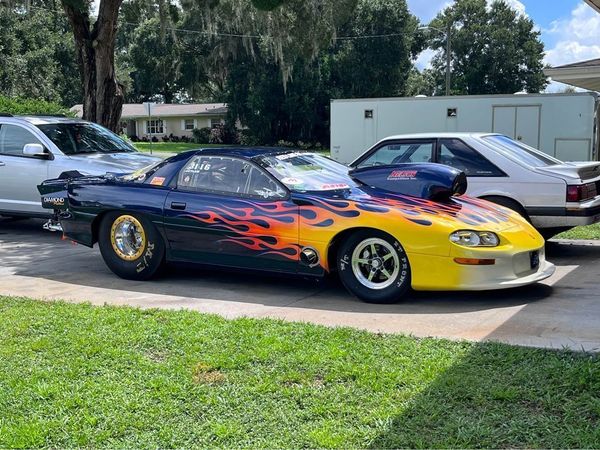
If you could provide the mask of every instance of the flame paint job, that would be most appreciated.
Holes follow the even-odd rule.
[[[319,275],[331,271],[329,254],[343,234],[361,228],[370,228],[383,231],[399,241],[406,252],[411,268],[413,289],[450,289],[493,288],[505,282],[532,275],[536,271],[522,264],[531,251],[543,252],[544,239],[521,216],[510,210],[486,201],[462,196],[439,202],[384,191],[364,186],[344,190],[309,193],[292,192],[289,198],[280,200],[247,199],[223,195],[180,192],[172,185],[179,170],[189,158],[179,155],[154,174],[165,177],[164,186],[153,186],[147,183],[121,183],[114,181],[71,183],[68,188],[69,215],[60,220],[68,237],[91,247],[95,241],[94,222],[106,210],[123,210],[146,214],[157,227],[167,243],[167,259]],[[465,248],[449,242],[449,234],[462,229],[496,232],[500,239],[500,246],[493,248]],[[454,257],[496,259],[497,265],[482,267],[461,266],[453,262]],[[299,253],[305,246],[315,249],[319,256],[319,265],[315,267],[302,266]],[[168,206],[174,202],[187,204],[185,210],[178,211]]]

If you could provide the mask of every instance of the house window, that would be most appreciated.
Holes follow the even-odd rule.
[[[195,128],[194,123],[194,119],[185,119],[184,122],[184,130],[192,130]]]
[[[147,134],[164,134],[164,127],[163,122],[160,118],[155,120],[150,120],[146,121],[146,130]]]
[[[221,125],[221,119],[210,119],[210,124],[211,128],[213,128],[217,127]]]

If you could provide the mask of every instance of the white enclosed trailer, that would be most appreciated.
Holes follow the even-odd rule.
[[[349,163],[378,141],[390,135],[429,132],[494,132],[503,134],[541,150],[564,161],[599,160],[599,140],[597,131],[599,127],[598,94],[588,92],[567,94],[531,94],[397,98],[351,99],[331,100],[331,156],[342,163]]]

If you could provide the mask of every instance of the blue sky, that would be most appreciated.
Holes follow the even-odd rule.
[[[582,0],[504,0],[515,8],[532,19],[541,33],[541,37],[546,49],[545,62],[553,66],[594,58],[600,58],[600,15]],[[407,0],[411,12],[421,19],[422,23],[428,23],[442,9],[451,4],[453,0]],[[421,68],[426,67],[432,55],[432,51],[425,51],[417,61],[417,66]],[[560,85],[553,83],[548,90],[553,91],[561,89]]]

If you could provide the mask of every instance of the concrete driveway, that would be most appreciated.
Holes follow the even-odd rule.
[[[185,308],[229,317],[267,317],[316,323],[331,326],[349,326],[373,331],[480,341],[493,340],[523,345],[556,348],[568,347],[577,350],[600,351],[600,243],[567,241],[549,244],[547,251],[549,259],[557,265],[557,273],[544,283],[512,290],[470,293],[414,293],[401,303],[393,305],[368,305],[350,296],[335,280],[323,281],[223,272],[212,270],[171,268],[162,278],[149,282],[133,282],[120,279],[111,273],[104,264],[98,251],[61,240],[60,234],[41,231],[41,222],[0,220],[0,295],[28,296],[48,300],[56,299],[97,304],[128,305],[145,308]]]

